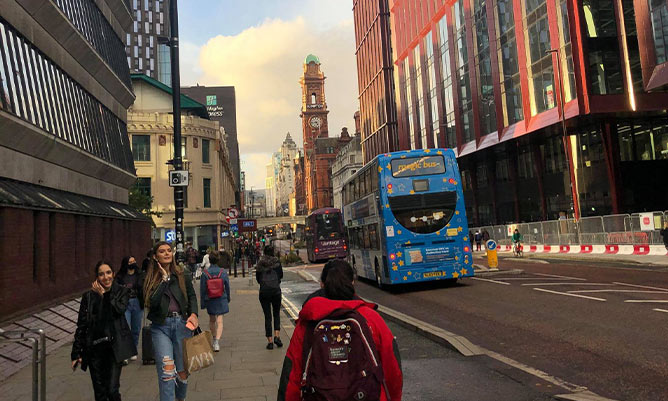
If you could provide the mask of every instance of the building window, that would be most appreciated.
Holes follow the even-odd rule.
[[[433,147],[439,147],[440,123],[437,97],[438,89],[438,85],[436,77],[436,71],[435,66],[433,36],[432,32],[429,32],[424,42],[426,52],[426,56],[428,80],[428,87],[429,93],[428,95],[431,107],[427,112],[430,116],[432,123],[432,131]],[[423,141],[423,147],[427,148],[427,143]]]
[[[648,0],[649,6],[649,10],[652,22],[652,26],[657,64],[661,64],[668,61],[668,3],[664,0]]]
[[[202,139],[202,163],[207,164],[211,163],[210,162],[210,141],[207,139]]]
[[[457,76],[460,104],[460,113],[462,121],[463,141],[467,143],[475,139],[475,133],[473,124],[472,97],[470,85],[468,58],[468,51],[466,41],[466,30],[464,8],[463,0],[459,0],[453,6],[453,13],[455,33],[456,49],[456,60]]]
[[[612,94],[619,94],[624,92],[624,88],[617,32],[616,15],[613,3],[608,1],[594,0],[584,0],[583,4],[586,26],[585,32],[588,38],[589,60],[588,71],[591,84],[591,93],[599,95]]]
[[[211,206],[211,179],[209,178],[204,178],[203,181],[203,199],[204,207],[206,208],[210,208]]]
[[[493,91],[494,87],[494,81],[492,76],[491,63],[487,17],[486,0],[472,0],[474,4],[473,6],[475,30],[474,31],[474,37],[476,45],[475,49],[476,55],[476,75],[478,79],[478,86],[480,102],[480,115],[482,134],[484,135],[496,131],[497,127],[496,120],[496,109],[494,95]]]
[[[136,183],[136,187],[138,191],[146,196],[150,197],[152,196],[151,185],[151,178],[149,177],[138,177]]]
[[[415,138],[415,148],[427,148],[427,126],[423,82],[421,45],[417,45],[414,49],[415,75],[415,82],[417,98],[418,127],[420,134],[419,136],[420,142],[418,142],[418,137]]]
[[[446,133],[445,138],[446,140],[445,147],[453,148],[457,147],[455,120],[455,113],[453,99],[453,81],[452,77],[447,18],[443,16],[439,23],[439,32],[441,64],[441,72],[443,91],[444,114],[446,127]]]
[[[527,67],[529,78],[529,86],[531,110],[531,115],[536,115],[556,106],[552,57],[547,51],[551,49],[550,40],[550,34],[546,0],[533,0],[525,3],[523,9],[524,31],[526,47]]]
[[[132,135],[132,149],[133,157],[134,161],[150,161],[150,135]]]
[[[187,159],[187,139],[188,138],[184,137],[182,138],[181,139],[181,155],[183,159]]]
[[[311,104],[316,104],[317,98],[316,93],[312,93],[311,96]]]
[[[523,114],[522,98],[518,60],[515,27],[513,5],[513,0],[497,0],[496,19],[498,35],[497,40],[497,44],[499,64],[499,71],[501,94],[504,116],[504,124],[508,126],[524,119]]]

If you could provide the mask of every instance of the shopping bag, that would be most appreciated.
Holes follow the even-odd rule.
[[[183,342],[183,350],[185,366],[188,373],[192,373],[201,370],[214,364],[214,359],[212,345],[212,336],[210,331],[203,331],[198,327],[194,332],[193,336],[189,338],[185,338]]]

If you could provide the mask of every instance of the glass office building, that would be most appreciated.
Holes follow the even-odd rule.
[[[427,1],[397,0],[390,2],[395,59],[399,142],[402,149],[443,147],[454,148],[459,158],[470,223],[485,224],[554,219],[562,215],[579,216],[662,210],[668,205],[668,187],[664,184],[668,173],[668,92],[668,7],[665,0],[433,0]]]

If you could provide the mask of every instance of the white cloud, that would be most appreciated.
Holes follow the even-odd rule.
[[[353,114],[358,108],[357,72],[354,51],[354,27],[351,19],[324,26],[312,18],[297,17],[293,20],[268,19],[258,26],[251,27],[233,36],[215,36],[199,49],[199,65],[191,65],[192,57],[197,53],[188,48],[182,52],[184,84],[200,83],[207,86],[232,85],[236,87],[238,136],[242,158],[247,164],[241,168],[247,171],[247,187],[264,188],[264,167],[269,161],[269,153],[277,151],[288,130],[299,145],[302,141],[301,120],[299,116],[301,104],[301,90],[298,81],[303,72],[303,61],[310,52],[319,57],[326,77],[326,94],[329,111],[330,136],[337,136],[344,125],[352,132],[354,128]]]

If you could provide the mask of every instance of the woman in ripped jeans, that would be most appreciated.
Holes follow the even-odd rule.
[[[187,392],[187,374],[183,356],[183,340],[192,336],[192,330],[198,327],[197,306],[197,298],[189,274],[176,264],[171,245],[166,242],[158,242],[154,247],[153,259],[147,271],[144,285],[145,305],[148,310],[147,318],[151,321],[151,332],[159,384],[160,401],[185,400]]]

